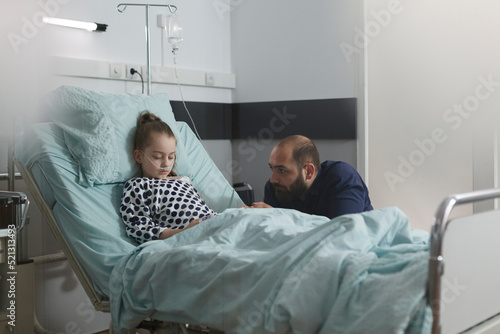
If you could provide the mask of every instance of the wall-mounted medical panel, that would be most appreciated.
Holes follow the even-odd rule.
[[[72,58],[62,57],[52,57],[51,70],[53,74],[64,76],[115,80],[134,81],[140,81],[140,75],[130,75],[130,69],[133,68],[143,76],[144,81],[146,81],[146,66],[135,63],[126,63],[110,61]],[[236,87],[236,78],[234,74],[230,73],[211,72],[196,70],[179,68],[167,67],[156,65],[151,65],[151,78],[153,83],[166,84],[177,84],[195,86],[221,88],[227,88],[231,89]]]

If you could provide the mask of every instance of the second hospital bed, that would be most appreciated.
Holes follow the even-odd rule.
[[[330,219],[283,209],[240,209],[243,203],[186,124],[174,121],[167,95],[139,96],[99,93],[64,85],[50,95],[48,106],[53,121],[34,125],[24,137],[23,146],[16,144],[15,161],[79,279],[97,310],[111,312],[114,333],[125,332],[140,325],[146,319],[207,326],[230,333],[419,333],[440,332],[452,333],[465,330],[488,318],[495,324],[500,310],[500,289],[490,282],[500,281],[500,270],[491,270],[486,280],[493,286],[482,294],[471,291],[476,281],[463,280],[452,270],[452,277],[442,279],[443,257],[449,244],[442,244],[442,235],[447,228],[448,219],[438,220],[432,234],[434,244],[430,247],[428,233],[411,229],[406,217],[398,208],[387,208]],[[166,240],[148,242],[140,246],[127,236],[118,211],[124,182],[138,171],[130,153],[132,137],[137,115],[146,109],[158,115],[171,126],[177,139],[176,173],[189,177],[209,206],[220,214],[206,222]],[[500,191],[493,191],[448,199],[441,210],[446,217],[454,204],[499,196]],[[499,221],[499,213],[493,210],[492,216],[473,218],[491,222]],[[470,303],[484,303],[483,298],[489,298],[488,307],[477,308]],[[500,268],[500,261],[485,266]],[[486,278],[476,269],[480,279]],[[471,317],[469,308],[476,311]]]

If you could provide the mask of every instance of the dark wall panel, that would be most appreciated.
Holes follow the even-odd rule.
[[[313,139],[356,139],[356,98],[344,98],[342,99],[332,99],[270,102],[244,103],[233,105],[233,139],[244,139],[257,136],[264,137],[268,136],[272,133],[275,139],[281,139],[289,135],[300,134]]]
[[[186,105],[195,124],[201,138],[204,139],[231,139],[232,123],[231,111],[232,107],[231,104],[196,102],[186,102]],[[182,101],[171,101],[171,104],[176,120],[186,122],[193,130],[193,125],[183,104]]]
[[[300,134],[313,139],[356,139],[356,123],[357,103],[356,98],[343,98],[339,99],[331,99],[288,101],[258,102],[229,104],[197,102],[185,102],[189,110],[202,139],[246,139],[250,138],[271,139],[280,139],[293,134]],[[193,128],[192,123],[181,101],[171,101],[173,111],[177,120],[184,121]]]

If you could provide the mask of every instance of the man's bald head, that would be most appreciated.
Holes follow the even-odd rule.
[[[296,163],[299,170],[307,163],[312,163],[314,166],[316,171],[319,171],[320,165],[320,160],[319,153],[314,143],[308,138],[304,136],[300,135],[293,135],[285,138],[279,141],[275,148],[280,149],[284,149],[286,150],[291,149],[293,159]]]

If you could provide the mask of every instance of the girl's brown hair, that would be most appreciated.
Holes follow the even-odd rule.
[[[141,113],[138,118],[134,140],[134,150],[144,151],[146,147],[150,144],[151,136],[154,134],[165,134],[167,137],[176,139],[175,135],[169,125],[164,122],[161,118],[150,112],[146,110]],[[172,175],[176,176],[172,169],[169,175]],[[175,161],[174,164],[175,167]]]

